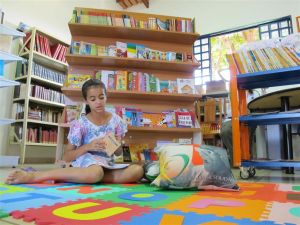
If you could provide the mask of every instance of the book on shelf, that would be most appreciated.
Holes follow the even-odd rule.
[[[178,78],[177,81],[178,93],[189,94],[193,94],[197,93],[195,91],[195,80],[193,79],[188,79]]]
[[[67,77],[67,81],[68,87],[77,88],[81,88],[84,82],[90,79],[91,77],[92,79],[92,75],[84,74],[68,74]]]
[[[195,119],[194,112],[188,111],[190,112],[177,111],[175,112],[176,120],[177,127],[187,128],[191,128],[195,127]]]
[[[119,57],[124,57],[124,58],[128,57],[127,50],[127,43],[122,42],[118,41],[116,43],[116,56]]]

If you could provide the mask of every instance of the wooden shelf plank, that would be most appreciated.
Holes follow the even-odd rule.
[[[65,107],[65,104],[49,101],[33,97],[30,96],[29,99],[29,101],[34,102],[40,104],[52,106],[57,107],[61,107],[61,108]],[[16,98],[12,100],[15,102],[23,101],[26,99],[22,98]]]
[[[139,132],[147,132],[164,133],[193,133],[202,131],[199,129],[201,128],[172,128],[154,127],[133,127],[129,126],[128,129],[129,133],[130,131]],[[70,126],[70,124],[65,123],[61,123],[57,126],[65,128],[69,128]]]
[[[168,61],[156,60],[151,60],[137,59],[129,58],[113,57],[103,56],[83,55],[79,55],[67,54],[66,57],[68,64],[74,66],[74,65],[79,66],[77,65],[86,66],[101,66],[117,68],[136,68],[141,69],[162,70],[184,72],[192,72],[201,65],[199,63],[185,62]]]
[[[30,123],[34,123],[44,125],[54,126],[58,126],[58,123],[43,121],[31,119],[27,119],[27,122]],[[18,119],[20,120],[16,120],[15,123],[19,123],[24,122],[24,119]]]
[[[56,82],[46,79],[40,77],[35,75],[31,75],[31,80],[33,80],[37,82],[38,83],[49,86],[50,87],[60,88],[64,85],[63,84]],[[24,76],[18,77],[14,80],[23,80],[28,78],[28,76],[26,75]]]
[[[107,94],[109,98],[128,99],[152,100],[156,100],[154,99],[165,101],[188,101],[193,102],[201,98],[201,95],[195,94],[178,94],[174,93],[146,92],[125,91],[109,90],[108,89]],[[67,96],[71,98],[73,97],[77,99],[82,98],[81,89],[77,88],[74,88],[64,87],[60,89],[62,90],[62,92]]]
[[[147,132],[164,133],[190,133],[199,132],[201,131],[200,128],[171,128],[153,127],[128,127],[128,131],[138,131]]]
[[[58,145],[55,143],[39,143],[27,142],[24,144],[32,146],[36,146],[51,147],[55,147]]]
[[[39,52],[35,51],[33,51],[33,53],[34,61],[39,64],[41,64],[50,68],[61,71],[66,72],[68,68],[68,64],[63,62],[59,60],[54,59]],[[21,56],[27,57],[29,56],[29,52],[24,52],[26,53],[22,53]]]
[[[69,28],[72,36],[89,36],[98,37],[100,36],[106,38],[117,38],[124,39],[141,40],[159,42],[164,42],[180,44],[188,45],[192,45],[196,41],[199,36],[199,33],[193,33],[179,32],[159,30],[147,29],[135,28],[127,27],[109,26],[94,24],[89,24],[69,23]]]

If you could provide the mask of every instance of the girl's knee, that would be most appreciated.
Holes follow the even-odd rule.
[[[131,173],[134,179],[134,180],[138,181],[139,180],[143,177],[144,173],[144,170],[142,166],[137,164],[132,165],[130,167]]]
[[[85,172],[87,173],[86,180],[85,182],[88,183],[96,183],[101,181],[104,175],[104,172],[102,167],[97,165],[92,165],[94,166],[89,167],[87,171]]]

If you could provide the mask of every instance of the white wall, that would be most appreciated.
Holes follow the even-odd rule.
[[[300,7],[300,0],[150,0],[150,9],[145,8],[142,4],[129,8],[129,11],[188,17],[195,17],[196,21],[196,29],[198,33],[205,34],[268,20],[290,15],[293,17],[293,24],[295,24],[295,16],[299,15]],[[97,8],[117,10],[123,10],[114,0],[0,0],[0,6],[6,14],[5,19],[10,22],[17,24],[21,21],[25,22],[31,26],[35,26],[67,42],[70,42],[70,33],[67,25],[72,13],[72,9],[76,6],[91,8]]]
[[[295,30],[295,16],[300,15],[300,0],[150,0],[150,9],[145,8],[143,4],[127,9],[129,11],[187,17],[195,17],[196,23],[196,31],[201,34],[206,34],[228,29],[260,22],[285,16],[292,15],[294,27]],[[98,8],[116,10],[123,10],[114,0],[0,0],[0,7],[5,13],[5,21],[17,25],[21,21],[31,26],[34,26],[68,43],[71,41],[70,33],[67,24],[71,17],[72,11],[74,7]],[[7,135],[8,131],[8,127],[2,127],[0,130],[0,155],[8,154]],[[11,107],[8,103],[6,108],[1,108],[1,115],[10,115]],[[0,101],[8,99],[8,96],[0,95]],[[47,150],[47,155],[51,154]]]

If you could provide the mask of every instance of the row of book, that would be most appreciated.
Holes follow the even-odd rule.
[[[66,76],[64,73],[48,68],[33,61],[32,64],[32,71],[31,69],[32,75],[34,75],[44,79],[62,84],[64,83]],[[22,61],[18,61],[16,71],[16,78],[19,77],[23,76],[28,74],[28,61],[26,60]]]
[[[57,131],[56,129],[52,129],[46,128],[39,126],[41,127],[28,127],[27,130],[27,142],[34,143],[57,144]],[[12,137],[12,141],[15,142],[16,142],[23,139],[22,138],[23,127],[18,125],[15,125],[14,127],[14,131],[16,135],[17,136]]]
[[[233,59],[238,69],[238,72],[242,74],[247,73],[285,68],[299,66],[300,64],[300,34],[293,34],[283,38],[279,38],[267,40],[263,40],[255,42],[249,43],[241,48],[240,50],[232,54]]]
[[[240,74],[255,72],[285,68],[292,67],[300,65],[300,56],[297,56],[295,49],[284,47],[277,47],[279,48],[274,48],[258,49],[246,51],[240,51],[232,54],[235,63],[237,67]]]
[[[56,144],[57,142],[57,132],[56,130],[46,129],[42,127],[37,127],[39,128],[27,128],[27,142],[34,143],[45,143]]]
[[[69,74],[67,76],[67,86],[74,88],[81,88],[84,82],[89,79],[92,78],[100,79],[105,85],[108,90],[124,90],[140,92],[158,92],[169,93],[192,94],[196,94],[195,83],[194,79],[182,78],[177,78],[177,80],[161,80],[152,74],[145,73],[141,72],[129,71],[117,71],[101,70],[97,71],[95,75]]]
[[[44,35],[42,35],[37,32],[35,35],[35,39],[34,50],[40,53],[57,60],[64,62],[66,62],[65,55],[67,53],[68,47],[63,45],[59,43],[53,43]],[[32,32],[28,32],[24,38],[24,43],[27,48],[30,49],[30,44],[32,36]]]
[[[154,150],[149,148],[148,145],[149,144],[130,144],[128,145],[123,145],[122,148],[122,154],[114,157],[115,162],[134,162],[153,161],[157,161],[158,159],[158,157]]]
[[[34,97],[45,100],[55,102],[64,104],[65,101],[64,96],[63,94],[57,91],[47,88],[37,85],[30,85],[29,95],[32,97]],[[14,97],[15,98],[25,98],[26,94],[26,89],[27,85],[22,83],[18,86],[15,86]]]
[[[193,33],[195,30],[195,24],[194,19],[180,18],[172,18],[163,20],[152,16],[146,19],[140,19],[125,14],[121,14],[104,12],[96,11],[85,9],[75,9],[73,11],[72,18],[70,22],[72,23],[93,24],[97,24],[107,26],[112,26],[127,27],[147,29],[161,30],[172,31]]]
[[[184,62],[194,62],[192,53],[178,53],[169,51],[167,52],[157,50],[149,48],[143,45],[132,43],[128,43],[117,41],[115,45],[111,45],[107,46],[97,45],[93,43],[73,41],[71,44],[71,48],[70,53],[73,54],[87,55],[104,56],[132,58],[151,60],[177,61]]]
[[[186,109],[180,109],[167,111],[159,113],[151,112],[144,112],[140,109],[132,107],[127,107],[107,105],[105,110],[110,112],[115,113],[121,117],[129,126],[138,127],[150,127],[173,128],[177,127],[186,128],[191,128],[196,127],[195,121],[195,117],[194,112],[190,111]],[[80,105],[67,105],[65,108],[65,115],[64,122],[69,123],[76,119],[78,119],[81,115],[85,113],[85,104]]]
[[[28,119],[36,120],[41,121],[47,122],[58,123],[58,121],[61,116],[61,112],[48,108],[42,108],[39,106],[29,106],[28,115]],[[24,104],[20,103],[13,103],[12,112],[12,117],[16,119],[23,119],[24,117]]]

